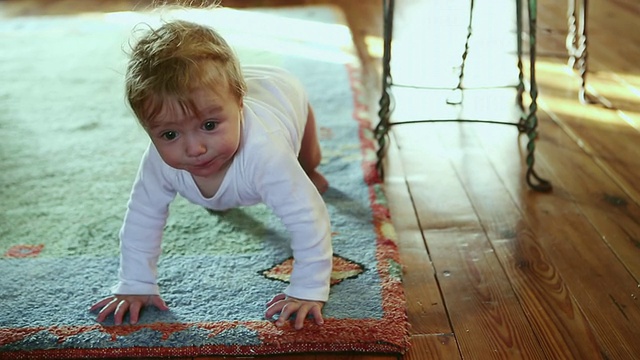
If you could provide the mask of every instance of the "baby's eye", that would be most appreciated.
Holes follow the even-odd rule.
[[[161,137],[165,139],[166,140],[172,140],[176,138],[178,134],[174,131],[167,131],[163,133],[162,133]]]
[[[207,121],[203,124],[202,128],[207,131],[211,131],[214,130],[217,126],[217,122],[213,121]]]

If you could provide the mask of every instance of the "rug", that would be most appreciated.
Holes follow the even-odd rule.
[[[156,13],[129,12],[56,17],[11,18],[0,21],[0,128],[4,136],[0,148],[0,358],[97,358],[226,355],[254,355],[312,352],[367,352],[404,353],[408,344],[408,328],[398,252],[383,190],[374,170],[375,145],[358,75],[361,71],[348,28],[337,10],[329,7],[238,10],[225,9]],[[179,198],[171,205],[159,268],[160,289],[171,310],[166,312],[145,308],[137,325],[114,326],[112,317],[100,324],[87,308],[106,295],[116,279],[118,263],[118,233],[140,157],[149,141],[125,104],[123,86],[127,47],[132,29],[142,22],[157,26],[160,17],[181,17],[215,26],[234,47],[243,63],[279,65],[298,75],[306,87],[316,114],[324,157],[320,170],[332,185],[324,196],[331,216],[335,256],[330,298],[324,309],[325,323],[322,327],[309,323],[299,332],[289,325],[279,328],[264,317],[265,302],[285,288],[291,263],[284,227],[265,206],[246,207],[214,215]]]

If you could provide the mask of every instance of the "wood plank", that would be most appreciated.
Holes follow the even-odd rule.
[[[608,73],[599,74],[589,78],[589,88],[598,89],[599,97],[604,95],[606,103],[611,103],[612,109],[597,105],[583,105],[576,98],[578,83],[571,80],[572,74],[556,59],[549,59],[538,66],[538,73],[543,80],[539,81],[540,93],[539,104],[542,109],[548,109],[552,117],[582,150],[593,157],[594,161],[609,175],[611,181],[615,182],[636,204],[640,204],[640,190],[636,185],[636,180],[640,175],[640,148],[636,145],[640,140],[640,89],[637,95],[618,79]]]
[[[487,239],[484,235],[476,214],[449,163],[448,157],[437,144],[438,140],[429,130],[430,124],[398,125],[392,129],[393,137],[400,148],[403,167],[410,170],[407,180],[435,268],[462,357],[483,354],[493,357],[518,358],[544,358],[531,328]],[[463,111],[456,110],[447,116],[446,97],[448,92],[415,95],[413,90],[399,91],[394,91],[396,106],[393,118],[398,121],[434,118],[433,113],[444,113],[436,118],[449,118],[461,115]],[[401,28],[394,35],[394,48],[406,42],[409,50],[415,37],[415,31],[422,32],[421,43],[429,43],[432,34],[450,35],[448,23],[438,22],[425,30],[424,25],[432,22],[419,20],[420,14],[439,13],[440,9],[423,2],[423,12],[399,12],[404,20],[403,24],[412,24],[418,27],[414,32]],[[434,68],[423,64],[431,64],[432,57],[408,56],[404,55],[403,67],[394,62],[394,79],[421,85],[421,75],[432,81],[436,77],[429,72]],[[455,43],[442,44],[452,54],[456,52]],[[454,16],[459,19],[463,11],[452,13],[450,17],[444,16],[449,22]],[[414,113],[419,109],[423,109],[427,116]],[[431,31],[440,27],[444,28],[444,33]],[[461,59],[462,47],[455,56]],[[437,81],[446,80],[447,75]],[[455,76],[447,76],[455,81]],[[426,170],[424,164],[430,165]],[[426,71],[415,71],[422,68]]]
[[[435,334],[431,335],[414,335],[411,339],[412,346],[404,358],[406,360],[456,360],[461,359],[460,354],[457,347],[457,343],[453,334]]]
[[[575,73],[569,71],[555,60],[542,58],[541,61],[548,63],[539,74],[541,79],[548,79],[540,82],[544,100],[541,104],[547,108],[552,108],[557,121],[582,144],[583,148],[597,156],[596,163],[600,165],[625,192],[630,195],[636,204],[640,203],[640,193],[635,184],[640,174],[638,156],[640,152],[636,145],[640,138],[640,79],[637,75],[640,71],[640,67],[636,60],[640,55],[640,32],[627,30],[635,25],[640,6],[625,0],[609,2],[597,0],[590,2],[588,27],[589,55],[588,91],[601,97],[610,110],[595,105],[585,106],[577,102],[574,95],[570,98],[567,94],[576,94],[578,81]],[[542,9],[540,17],[546,20],[551,28],[560,29],[567,20],[559,13],[558,2],[544,0],[539,3]],[[556,36],[548,39],[553,42],[556,49],[564,46],[564,38]],[[610,46],[615,43],[626,46]]]
[[[538,238],[536,231],[522,214],[505,188],[505,182],[523,191],[527,191],[523,183],[522,164],[515,165],[516,161],[508,161],[504,158],[519,158],[516,139],[518,134],[516,128],[482,124],[465,124],[461,126],[451,126],[435,125],[434,129],[450,156],[452,164],[481,220],[484,229],[491,241],[492,246],[524,310],[547,357],[569,359],[599,358],[600,351],[590,326],[552,260]],[[509,178],[501,178],[493,171],[493,166],[487,157],[486,152],[491,152],[497,160],[515,164]],[[483,148],[476,138],[476,132],[480,132],[491,145]],[[507,144],[501,146],[495,143]]]
[[[544,358],[531,328],[513,291],[481,228],[473,209],[446,157],[437,146],[437,137],[424,129],[415,129],[432,124],[401,125],[392,129],[397,143],[402,144],[401,153],[403,166],[412,170],[408,182],[416,204],[420,204],[418,217],[424,231],[453,328],[463,357],[481,354],[492,354],[486,356],[509,358]],[[430,166],[425,169],[425,162]]]
[[[417,221],[411,197],[408,191],[401,162],[397,161],[385,162],[385,170],[387,174],[385,178],[385,193],[388,199],[390,212],[397,234],[401,259],[403,266],[403,280],[407,301],[407,310],[409,321],[412,325],[410,330],[412,334],[439,334],[452,332],[444,305],[436,279],[435,272],[425,245],[420,226]],[[399,157],[397,147],[392,145],[389,150],[388,158],[395,159]]]
[[[637,283],[603,241],[598,233],[570,197],[564,195],[572,187],[549,194],[533,194],[528,191],[523,191],[522,186],[505,181],[508,190],[518,207],[536,233],[541,246],[549,250],[547,254],[551,262],[555,264],[558,271],[593,329],[604,355],[608,357],[627,358],[639,353],[640,349],[637,343],[638,331],[632,324],[639,320],[640,312],[637,302],[629,295],[637,291]],[[573,171],[573,177],[584,176],[585,170],[576,171],[577,163],[572,161],[565,163],[558,161],[575,156],[587,156],[579,152],[570,151],[545,140],[554,129],[549,119],[541,111],[541,135],[538,147],[538,163],[545,171],[544,175],[549,176],[554,183],[560,183],[555,174],[555,169],[565,167]],[[514,170],[522,166],[521,160],[494,154],[515,153],[513,143],[503,144],[480,137],[485,149],[491,148],[496,150],[487,153],[491,155],[491,163],[502,179],[508,179],[514,176]],[[562,136],[562,131],[555,126],[558,136]],[[492,131],[499,132],[501,128]]]
[[[604,241],[608,244],[637,280],[640,279],[640,265],[637,260],[640,252],[640,242],[638,202],[640,201],[640,192],[636,185],[640,172],[637,158],[640,153],[636,145],[640,140],[640,91],[635,92],[633,86],[625,83],[623,76],[630,77],[626,74],[619,75],[607,70],[589,74],[589,88],[594,89],[610,103],[612,108],[608,109],[598,105],[582,105],[575,97],[578,85],[577,81],[571,81],[572,72],[556,59],[543,59],[543,65],[538,67],[541,108],[546,109],[551,117],[571,138],[560,138],[549,133],[547,139],[569,151],[583,151],[592,156],[590,159],[572,157],[573,161],[580,161],[584,164],[578,168],[588,172],[579,178],[575,178],[570,186],[574,193],[575,199],[591,222],[603,236]],[[558,167],[559,179],[570,178],[576,167],[566,162],[564,167]],[[598,169],[591,168],[583,162],[589,162],[598,165]],[[613,6],[613,12],[618,11]]]
[[[552,144],[563,144],[562,149],[567,154],[554,161],[561,165],[554,168],[557,178],[557,193],[574,200],[580,209],[601,235],[602,240],[606,243],[635,279],[640,283],[640,263],[637,261],[640,257],[640,206],[622,188],[612,181],[611,177],[622,178],[626,176],[632,176],[632,172],[622,165],[619,169],[612,169],[615,173],[611,174],[606,167],[615,164],[623,164],[615,159],[607,160],[607,164],[601,164],[598,158],[594,159],[588,156],[580,156],[580,148],[560,131],[556,131],[545,134]],[[551,113],[552,118],[559,116]],[[626,170],[628,174],[620,173]]]
[[[486,239],[481,233],[475,231],[465,234],[460,231],[437,230],[426,234],[433,253],[438,255],[439,260],[434,262],[439,272],[441,286],[454,329],[463,357],[484,354],[490,358],[518,359],[522,358],[537,359],[546,358],[541,349],[516,297],[513,293],[500,265]]]
[[[625,106],[625,111],[618,108],[608,109],[602,107],[581,105],[575,100],[564,98],[560,96],[546,84],[542,84],[542,98],[540,103],[543,108],[551,109],[554,118],[580,145],[586,152],[594,156],[596,162],[622,189],[636,204],[640,204],[640,192],[637,188],[636,183],[640,173],[640,148],[636,145],[640,140],[640,105],[628,100],[623,105],[618,98],[611,101],[614,107]],[[593,86],[598,87],[597,81]]]

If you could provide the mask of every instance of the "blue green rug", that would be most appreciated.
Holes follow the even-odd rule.
[[[214,215],[179,198],[173,205],[166,229],[159,269],[161,291],[171,310],[166,313],[146,308],[138,325],[114,326],[112,317],[101,325],[87,308],[106,294],[116,279],[118,264],[118,233],[139,160],[148,140],[125,105],[123,86],[127,42],[133,27],[140,22],[157,24],[158,14],[138,13],[87,14],[69,17],[2,18],[0,26],[0,128],[4,136],[0,148],[0,358],[92,358],[160,356],[249,355],[301,352],[375,352],[404,353],[408,344],[408,325],[395,237],[382,189],[373,170],[374,150],[367,109],[361,98],[360,69],[348,29],[335,9],[323,7],[306,7],[263,10],[196,10],[171,15],[211,24],[227,37],[244,63],[279,65],[298,75],[306,86],[317,117],[324,157],[320,170],[332,185],[324,196],[331,215],[334,237],[334,270],[330,298],[324,309],[325,326],[308,325],[300,332],[290,327],[279,328],[264,318],[265,302],[285,288],[290,255],[284,228],[265,206],[246,207]]]

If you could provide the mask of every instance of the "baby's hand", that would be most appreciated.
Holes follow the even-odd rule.
[[[280,313],[279,319],[275,322],[276,326],[283,326],[290,317],[295,314],[295,329],[298,330],[302,329],[305,318],[310,314],[315,320],[316,324],[321,325],[324,323],[322,315],[323,302],[317,301],[299,299],[287,296],[284,294],[279,294],[267,303],[267,309],[265,315],[267,319],[272,318],[275,314]]]
[[[169,309],[163,299],[158,295],[113,295],[99,301],[90,308],[91,312],[101,309],[96,320],[100,322],[104,321],[112,312],[114,315],[114,321],[116,325],[121,325],[124,317],[128,311],[129,312],[130,318],[130,322],[132,325],[137,323],[139,319],[140,310],[145,306],[153,305],[159,309],[164,311]]]

